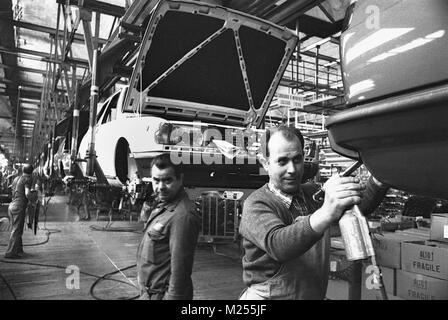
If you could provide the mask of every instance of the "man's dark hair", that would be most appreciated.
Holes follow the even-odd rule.
[[[152,159],[151,166],[151,170],[153,166],[155,166],[161,170],[169,168],[173,168],[176,178],[180,178],[180,177],[183,172],[182,164],[176,165],[172,163],[170,154],[166,153],[157,156]]]
[[[304,140],[303,136],[301,132],[298,128],[286,126],[284,126],[283,125],[276,128],[266,130],[266,137],[265,141],[266,144],[264,148],[264,156],[268,158],[270,154],[268,145],[269,141],[273,134],[278,132],[288,141],[292,141],[295,137],[299,138],[301,145],[303,151],[304,145]]]
[[[33,172],[33,166],[30,164],[27,164],[23,165],[23,173],[28,174],[32,174]]]

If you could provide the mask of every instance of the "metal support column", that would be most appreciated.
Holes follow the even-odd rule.
[[[93,51],[92,60],[91,81],[90,112],[89,125],[91,137],[90,138],[90,143],[88,148],[87,161],[87,175],[92,176],[94,175],[95,163],[96,158],[95,145],[95,131],[97,111],[98,97],[99,88],[97,82],[97,73],[98,43],[99,31],[100,13],[96,12],[95,15],[95,36],[92,40]]]
[[[54,154],[53,156],[54,150],[54,139],[55,141],[54,134],[55,131],[54,131],[53,129],[50,133],[49,152],[49,174],[51,178],[53,176],[54,168]]]
[[[318,79],[319,73],[319,53],[320,47],[318,44],[316,47],[315,68],[315,84],[316,96],[316,100],[318,97],[318,93],[319,93],[318,89],[319,83],[319,77]]]
[[[299,64],[301,60],[300,51],[300,46],[301,44],[300,37],[296,47],[296,55],[297,53],[296,60],[296,80],[297,82],[300,81],[299,76]],[[299,18],[298,20],[297,18],[295,28],[296,26],[295,34],[296,32],[297,37],[299,37]],[[294,72],[294,70],[291,71]],[[292,77],[293,79],[295,78],[293,77]]]
[[[71,161],[70,172],[73,174],[75,170],[74,168],[76,164],[75,161],[77,157],[77,144],[79,132],[79,124],[80,108],[78,102],[78,91],[79,85],[78,81],[75,81],[74,86],[75,86],[74,91],[74,102],[72,124],[72,132],[71,155]]]

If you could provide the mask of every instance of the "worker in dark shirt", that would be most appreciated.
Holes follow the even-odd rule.
[[[141,291],[140,299],[159,300],[191,300],[193,296],[193,286],[191,277],[194,257],[200,226],[200,222],[194,202],[189,199],[183,187],[183,175],[181,171],[181,167],[172,163],[169,154],[164,154],[154,158],[151,167],[151,172],[153,189],[156,195],[156,199],[144,229],[143,237],[137,251],[137,261],[138,281]]]
[[[33,167],[26,163],[23,167],[23,174],[16,177],[12,183],[12,200],[8,208],[8,214],[10,219],[10,223],[12,228],[9,243],[5,254],[5,258],[19,258],[24,254],[23,250],[22,239],[27,205],[29,200],[34,200],[35,193],[31,192],[32,186],[32,177]]]

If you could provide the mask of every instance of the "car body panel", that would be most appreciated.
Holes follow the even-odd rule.
[[[247,130],[243,127],[186,121],[176,121],[150,115],[138,115],[128,112],[121,112],[122,108],[121,103],[126,92],[126,88],[112,96],[102,104],[102,108],[98,113],[98,123],[95,129],[95,149],[97,159],[105,176],[111,184],[122,183],[137,177],[136,171],[141,178],[150,177],[150,165],[152,158],[161,153],[171,153],[173,162],[189,166],[184,181],[186,185],[220,185],[226,183],[230,186],[237,186],[243,184],[255,187],[266,181],[266,173],[260,174],[260,167],[256,153],[249,151],[253,144],[260,146],[260,139],[264,139],[264,130]],[[181,140],[176,143],[157,143],[156,138],[158,131],[165,125],[184,128],[199,133],[197,138],[191,138],[180,133]],[[207,138],[209,135],[218,140],[233,141],[235,156],[226,157],[220,149]],[[82,159],[86,156],[91,134],[90,128],[80,143],[78,151],[78,158]],[[118,158],[117,152],[120,139],[125,141],[130,149],[126,160]],[[121,177],[119,172],[124,165],[128,167],[127,177]],[[86,172],[86,162],[78,162],[82,171]],[[114,106],[109,102],[119,95]],[[241,140],[245,137],[249,138],[245,146]],[[231,176],[230,181],[223,179],[223,175]],[[116,112],[108,112],[110,108],[115,108]],[[254,180],[248,181],[249,174]],[[171,137],[177,137],[174,131]],[[108,114],[115,114],[111,119]]]
[[[371,100],[415,89],[432,84],[436,84],[448,80],[448,66],[445,62],[448,48],[448,35],[447,24],[448,2],[444,0],[421,1],[417,0],[360,0],[355,2],[351,17],[347,17],[350,21],[348,28],[341,36],[341,60],[343,64],[343,79],[348,105],[356,105]]]
[[[448,66],[446,62],[448,50],[447,34],[448,30],[448,2],[440,0],[428,1],[376,1],[359,1],[353,9],[351,23],[341,36],[343,42],[342,47],[341,64],[350,109],[343,111],[328,118],[326,124],[332,149],[341,154],[354,159],[361,159],[371,173],[381,181],[401,190],[425,196],[448,199],[448,168],[446,164],[448,156]],[[381,8],[379,29],[375,31],[366,30],[365,20],[366,10],[369,6],[375,8]],[[408,32],[383,37],[383,44],[377,47],[367,43],[373,33],[386,35],[392,28],[400,28]],[[353,85],[363,81],[375,84],[362,92],[353,92]],[[349,51],[355,47],[365,52],[356,56]],[[375,56],[379,57],[375,63],[368,64]]]
[[[264,130],[251,127],[259,127],[298,40],[297,36],[290,30],[260,19],[222,7],[198,2],[180,1],[161,1],[151,14],[128,87],[110,96],[99,108],[95,130],[95,149],[97,160],[106,178],[112,183],[118,180],[123,184],[138,173],[139,178],[150,178],[150,164],[153,157],[161,153],[170,153],[175,161],[180,161],[187,166],[184,182],[185,186],[258,187],[268,179],[261,167],[253,148],[260,147]],[[166,127],[175,131],[167,131],[171,138],[177,139],[176,132],[190,131],[200,137],[199,141],[183,139],[177,143],[159,141]],[[87,131],[79,146],[78,157],[84,159],[87,153],[91,132]],[[86,162],[78,162],[85,173]],[[230,146],[232,155],[227,154],[225,148]]]

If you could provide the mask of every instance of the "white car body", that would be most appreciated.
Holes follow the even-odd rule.
[[[123,184],[137,177],[150,178],[150,160],[157,154],[169,152],[186,166],[184,184],[194,186],[259,187],[267,178],[261,173],[255,149],[260,148],[263,137],[262,122],[298,39],[292,31],[263,20],[219,6],[189,1],[161,1],[151,14],[128,87],[116,92],[98,107],[97,124],[95,128],[95,150],[98,163],[109,182]],[[84,136],[78,148],[78,158],[86,158],[91,135],[89,130]],[[184,134],[187,127],[191,129],[193,140],[167,143],[178,133]],[[228,141],[231,134],[240,137],[246,137],[245,144],[240,140]],[[86,162],[80,162],[81,170],[86,172]],[[170,136],[166,142],[162,134],[165,130]]]

